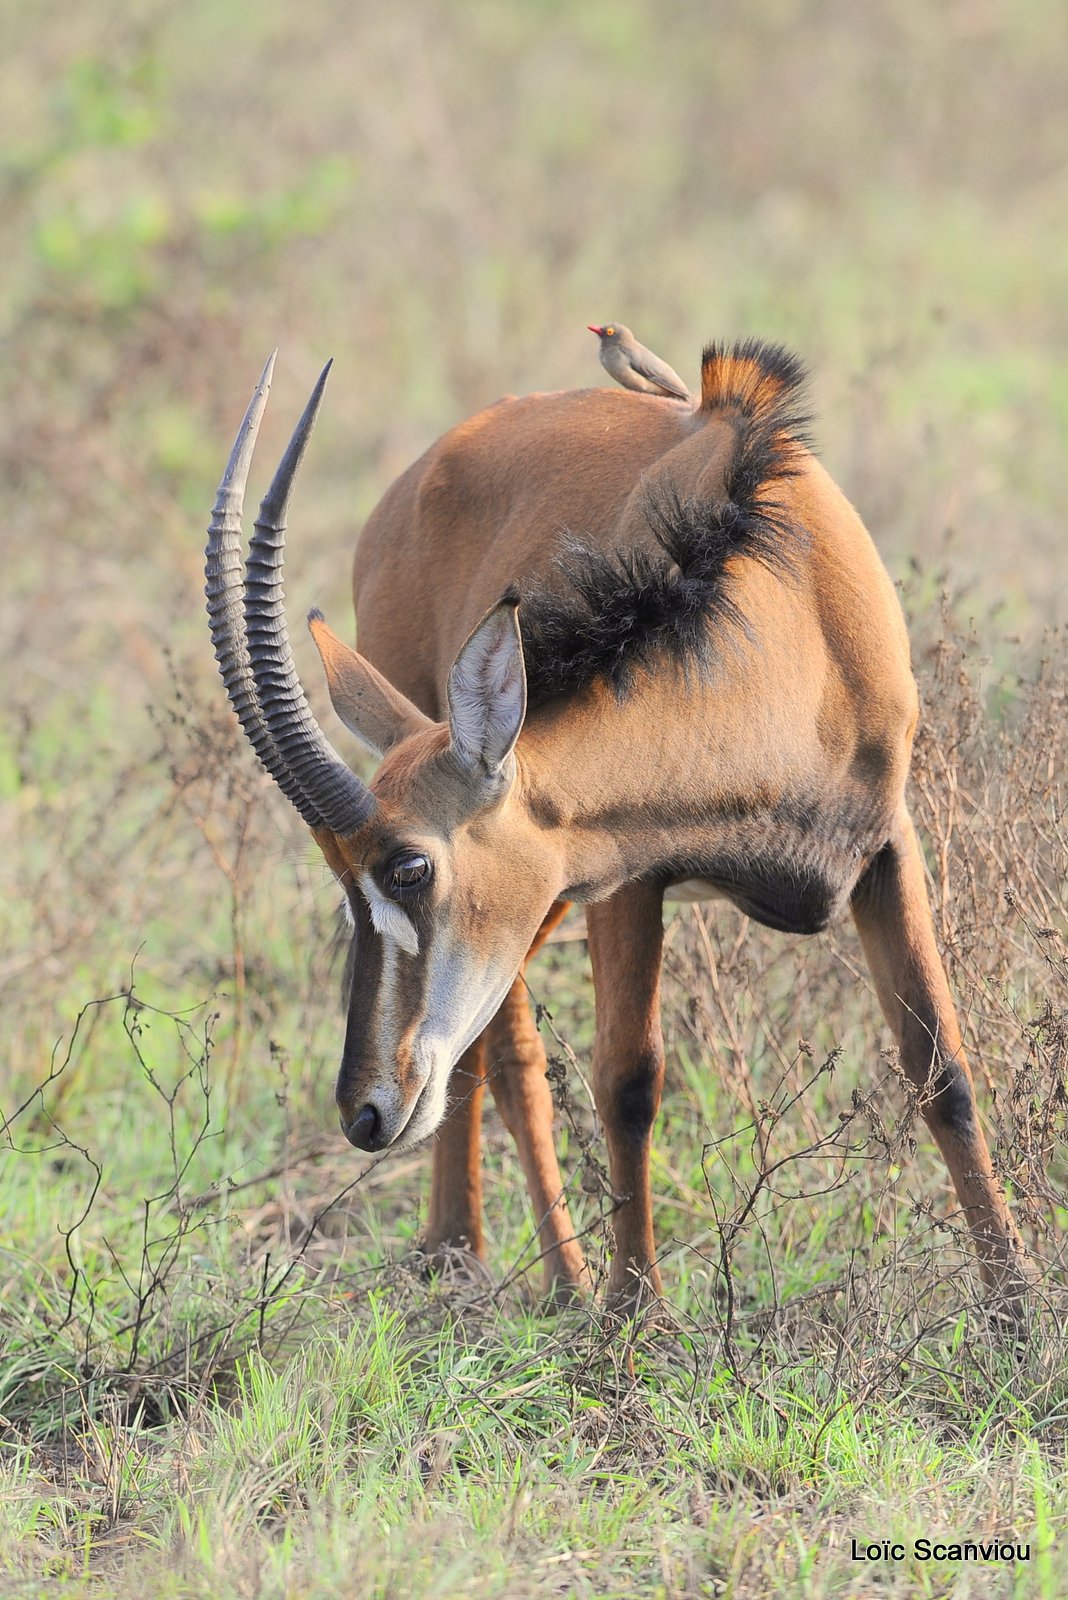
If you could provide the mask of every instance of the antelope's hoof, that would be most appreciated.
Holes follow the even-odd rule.
[[[629,1269],[618,1280],[614,1273],[610,1276],[603,1307],[606,1320],[622,1325],[629,1323],[651,1325],[661,1316],[671,1317],[662,1296],[662,1289],[658,1278]]]
[[[425,1241],[413,1247],[407,1259],[412,1270],[428,1281],[432,1279],[449,1286],[486,1289],[492,1288],[492,1278],[482,1258],[465,1243],[433,1243]]]

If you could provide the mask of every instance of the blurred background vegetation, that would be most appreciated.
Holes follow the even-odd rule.
[[[947,881],[972,887],[937,911],[970,1037],[988,1045],[987,1104],[1021,1061],[1036,1070],[1019,1091],[1017,1134],[1062,1069],[1063,968],[1033,934],[1062,926],[1064,682],[1048,675],[1063,645],[1068,403],[1068,8],[1049,0],[754,0],[470,0],[334,1],[0,2],[0,436],[4,569],[0,595],[0,1105],[10,1114],[53,1067],[58,1076],[22,1115],[0,1177],[0,1254],[7,1276],[0,1403],[37,1425],[64,1386],[103,1373],[165,1368],[187,1332],[230,1294],[242,1317],[267,1278],[262,1252],[289,1250],[354,1160],[333,1130],[332,1083],[340,1032],[327,950],[336,896],[306,834],[237,737],[217,679],[202,608],[202,534],[231,439],[267,352],[282,349],[252,490],[259,490],[325,357],[337,365],[291,519],[291,617],[318,603],[345,633],[354,535],[385,485],[449,425],[502,394],[605,382],[586,323],[621,318],[693,384],[703,342],[755,334],[794,346],[811,366],[820,454],[863,515],[903,592],[934,732],[921,738],[917,793]],[[790,1059],[799,1032],[827,1051],[854,1024],[849,1083],[863,1082],[883,1038],[848,957],[737,933],[738,1004],[769,978],[768,1000],[696,1029],[678,994],[659,1186],[679,1236],[694,1238],[701,1127],[748,1115],[737,1085]],[[383,1210],[368,1187],[348,1219],[367,1265],[417,1232],[419,1178],[406,1168]],[[530,1229],[513,1164],[496,1142],[491,1182],[502,1270]],[[589,989],[565,958],[542,979],[579,1047],[589,1037]],[[286,1173],[327,1140],[335,1163],[303,1199]],[[302,628],[294,644],[314,704],[342,750]],[[823,1250],[830,1200],[801,1211],[797,1234]],[[702,989],[690,942],[676,964],[684,998]],[[1022,922],[1003,917],[1011,838]],[[1038,1170],[1062,1135],[1047,1119],[1029,1170]],[[801,1287],[823,1269],[805,1247],[790,1271]],[[870,1243],[882,1201],[847,1223]],[[199,1186],[217,1211],[178,1203]],[[267,1172],[252,1200],[230,1187]]]
[[[360,3],[93,4],[79,9],[1,0],[6,47],[0,62],[0,188],[5,241],[0,313],[0,473],[6,505],[0,643],[9,670],[0,741],[0,794],[9,800],[0,875],[9,970],[47,972],[62,992],[73,968],[107,969],[102,942],[123,962],[153,929],[156,890],[130,855],[139,817],[137,783],[94,833],[85,822],[119,768],[147,761],[173,660],[187,692],[216,703],[202,613],[201,532],[227,446],[267,350],[282,351],[259,467],[265,474],[323,358],[337,357],[330,395],[296,504],[290,579],[295,616],[317,603],[347,628],[350,554],[359,524],[386,484],[446,426],[503,393],[603,382],[586,322],[620,317],[694,382],[703,341],[755,333],[794,345],[813,368],[819,447],[923,616],[947,584],[1002,667],[1019,637],[1033,644],[1062,598],[1068,408],[1068,123],[1063,110],[1068,12],[1043,0],[952,0],[941,6],[769,0],[743,7],[683,0]],[[109,942],[95,919],[78,918],[69,881],[73,854],[107,857]],[[292,849],[300,838],[279,806],[274,814]],[[299,636],[297,654],[316,693],[311,654]]]

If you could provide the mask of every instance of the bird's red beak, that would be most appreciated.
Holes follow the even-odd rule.
[[[592,325],[587,325],[589,331],[592,331],[596,334],[603,335],[603,327]]]

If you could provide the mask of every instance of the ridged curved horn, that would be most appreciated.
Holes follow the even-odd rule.
[[[309,815],[307,797],[287,766],[269,730],[258,701],[244,631],[243,541],[241,524],[244,492],[260,424],[265,410],[277,352],[271,353],[240,427],[216,497],[205,555],[206,596],[210,630],[219,669],[235,712],[259,759],[311,826],[320,826],[323,818]]]
[[[334,751],[311,712],[296,672],[286,625],[282,575],[287,510],[292,487],[316,419],[332,362],[326,363],[259,510],[246,562],[244,592],[245,635],[256,698],[275,748],[304,797],[294,802],[313,827],[321,821],[336,834],[355,833],[375,810],[373,794]]]
[[[306,755],[300,771],[293,770],[284,747],[288,740],[275,738],[261,703],[246,634],[245,589],[242,574],[242,513],[244,492],[259,428],[266,406],[277,351],[268,360],[241,425],[220,485],[208,532],[205,573],[210,630],[221,675],[235,711],[259,759],[308,824],[313,828],[327,826],[338,832],[354,832],[375,808],[370,792],[331,749],[308,708],[294,671],[285,628],[280,580],[271,585],[281,614],[279,658],[288,668],[319,755],[310,765],[318,778],[323,767],[330,781],[322,787],[329,798],[327,810],[319,804],[301,777],[309,764]],[[323,392],[327,368],[322,375],[265,501],[266,515],[283,524],[271,532],[278,536],[274,567],[281,568],[281,539],[288,494]],[[339,767],[343,775],[339,784],[334,774]]]

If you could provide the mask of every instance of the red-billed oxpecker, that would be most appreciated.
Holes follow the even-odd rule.
[[[629,328],[619,323],[587,326],[599,337],[599,358],[604,369],[622,386],[636,392],[659,395],[689,401],[691,397],[686,385],[670,366],[637,341]]]

